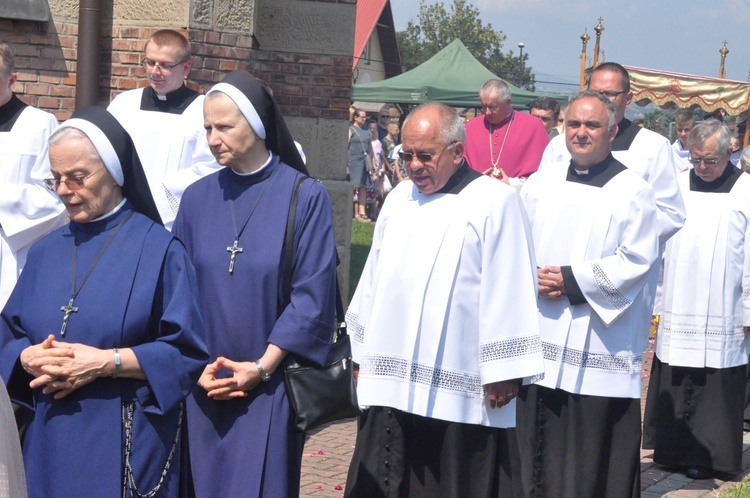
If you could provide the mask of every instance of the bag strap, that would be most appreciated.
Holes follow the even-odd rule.
[[[281,310],[291,301],[291,283],[293,259],[294,227],[299,196],[299,192],[302,184],[307,177],[301,176],[297,181],[294,187],[290,204],[285,234],[285,244],[283,286],[283,304]],[[336,276],[336,318],[338,326],[338,338],[347,334],[346,329],[343,306],[340,289],[338,281],[338,276]]]
[[[351,130],[353,135],[356,135],[360,142],[362,146],[364,152],[366,156],[370,155],[360,133],[356,129],[363,130],[360,128],[358,128],[354,126],[351,126],[350,129]]]

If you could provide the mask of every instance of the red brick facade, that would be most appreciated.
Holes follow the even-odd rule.
[[[188,33],[193,51],[193,68],[189,80],[192,88],[203,92],[230,70],[246,69],[269,83],[284,115],[334,119],[348,119],[352,79],[351,57],[336,57],[328,55],[277,53],[252,48],[252,37],[201,30],[192,30]],[[62,21],[43,23],[0,19],[0,39],[14,48],[18,81],[14,89],[25,102],[55,114],[61,120],[67,119],[75,109],[76,64],[78,23]],[[101,105],[106,105],[114,96],[123,91],[145,85],[144,72],[141,62],[145,40],[158,28],[146,28],[115,26],[103,26],[100,60],[100,90],[98,100]]]

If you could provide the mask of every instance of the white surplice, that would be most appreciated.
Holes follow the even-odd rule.
[[[39,238],[65,222],[65,209],[59,198],[44,187],[42,181],[51,176],[48,155],[48,138],[59,123],[52,114],[27,106],[18,117],[11,130],[7,132],[0,132],[0,310],[4,306],[22,270],[29,247]]]
[[[688,216],[684,227],[669,241],[665,255],[664,290],[664,310],[654,351],[660,360],[673,366],[723,368],[734,367],[748,363],[748,340],[743,331],[743,326],[750,326],[750,175],[741,174],[729,193],[690,191],[690,170],[678,175],[678,182],[685,201]]]
[[[519,196],[513,189],[484,175],[474,180],[456,194],[420,194],[411,181],[402,181],[389,195],[379,216],[370,253],[347,314],[347,323],[351,332],[354,361],[360,364],[358,395],[361,406],[388,406],[413,414],[448,421],[499,427],[515,427],[515,401],[501,408],[490,409],[482,385],[522,377],[528,382],[542,373],[541,345],[536,317],[536,270],[527,221]]]
[[[641,128],[627,150],[612,150],[613,157],[649,183],[653,189],[659,211],[658,216],[658,229],[660,245],[664,245],[668,239],[682,227],[685,219],[685,210],[676,181],[676,174],[671,146],[668,140],[661,135],[645,128]],[[563,163],[564,169],[570,163],[571,156],[567,148],[564,134],[551,140],[544,152],[539,171],[553,164]]]
[[[651,307],[650,297],[646,291],[652,268],[659,255],[656,227],[657,211],[653,191],[649,185],[630,171],[624,170],[601,187],[566,181],[569,162],[551,165],[529,178],[521,192],[531,225],[538,266],[569,266],[587,303],[572,306],[566,296],[560,299],[539,299],[539,316],[545,362],[545,377],[539,384],[552,389],[558,388],[571,393],[600,396],[639,398],[641,389],[642,353],[646,346]]]
[[[683,148],[682,144],[678,138],[671,146],[673,154],[673,158],[676,172],[679,174],[680,172],[688,170],[692,168],[692,165],[689,161],[690,154],[688,149]]]
[[[170,230],[179,207],[179,202],[186,187],[199,179],[220,169],[208,146],[203,121],[203,106],[204,96],[198,96],[182,114],[177,114],[140,109],[144,88],[124,92],[116,97],[106,109],[115,116],[132,137],[148,180],[151,191],[165,227]]]

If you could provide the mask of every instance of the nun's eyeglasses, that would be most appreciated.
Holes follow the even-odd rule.
[[[56,193],[61,183],[64,183],[70,191],[77,191],[84,187],[84,181],[105,168],[103,166],[86,176],[74,176],[66,178],[46,178],[43,182],[46,188],[51,191]]]
[[[187,62],[187,59],[173,64],[168,64],[161,62],[155,61],[145,57],[142,61],[142,64],[150,69],[158,68],[165,72],[170,72],[178,66]]]

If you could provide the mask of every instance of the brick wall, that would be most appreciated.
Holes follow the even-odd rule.
[[[193,30],[188,33],[193,50],[193,66],[188,85],[199,91],[205,91],[214,83],[220,81],[227,72],[237,69],[245,69],[269,83],[284,115],[334,119],[347,119],[351,90],[351,57],[338,57],[326,55],[278,53],[252,48],[252,37],[202,30]],[[75,107],[75,96],[77,44],[77,23],[58,21],[47,24],[41,23],[0,20],[0,38],[15,49],[18,78],[14,91],[27,103],[53,113],[61,120],[68,119]],[[145,41],[157,28],[146,28],[115,26],[103,26],[100,62],[100,85],[99,104],[105,105],[120,92],[146,85],[145,72],[141,65]]]
[[[13,89],[26,103],[53,113],[60,119],[68,119],[75,105],[74,92],[76,80],[75,76],[77,33],[77,25],[66,23],[43,23],[0,19],[0,39],[12,47],[15,53],[15,62],[18,79]]]

